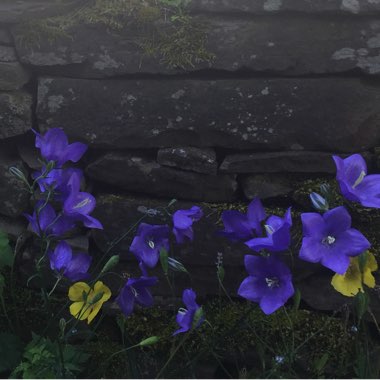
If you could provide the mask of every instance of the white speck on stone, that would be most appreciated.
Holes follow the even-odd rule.
[[[177,99],[179,99],[185,94],[185,90],[181,89],[171,95],[171,98],[179,100]]]
[[[239,63],[238,62],[234,62],[232,65],[233,70],[234,69],[237,69],[239,67]]]
[[[358,0],[343,0],[341,5],[341,9],[344,10],[348,11],[355,14],[359,13],[360,9],[360,4]]]
[[[106,53],[104,54],[100,54],[99,57],[99,61],[96,61],[93,65],[94,68],[100,70],[104,70],[110,68],[116,68],[120,67],[120,63],[117,62]]]
[[[275,45],[275,43],[270,41],[270,42],[267,43],[267,46],[270,47],[274,47]]]
[[[249,99],[253,98],[253,96],[254,95],[250,94],[248,96]]]
[[[250,60],[253,60],[257,58],[257,55],[256,54],[252,54],[250,57]]]
[[[209,126],[213,126],[217,123],[215,121],[211,121],[213,122],[209,123]]]
[[[242,120],[241,119],[240,124],[244,124],[244,121]]]
[[[64,97],[61,95],[52,95],[48,97],[48,108],[50,113],[54,113],[61,108],[61,106],[64,102]]]
[[[157,129],[153,129],[152,132],[153,135],[156,136],[161,132]]]
[[[246,140],[244,141],[248,140],[248,134],[243,134],[242,136],[243,140]]]
[[[280,9],[282,5],[282,0],[266,0],[263,6],[264,10],[267,11],[276,11],[280,10]]]
[[[252,127],[253,132],[254,131],[258,131],[258,127]]]
[[[297,143],[293,144],[292,144],[290,148],[292,150],[297,151],[304,150],[304,147],[301,145]]]
[[[228,121],[227,126],[231,126],[231,123],[229,122]]]
[[[184,119],[180,116],[177,116],[176,118],[176,122],[180,122]]]
[[[347,59],[354,60],[355,58],[355,49],[349,48],[343,48],[339,50],[334,52],[333,56],[332,54],[332,59],[335,60],[340,60]]]
[[[368,50],[364,48],[361,48],[356,51],[359,56],[367,56],[369,54]]]
[[[272,129],[274,128],[269,128],[268,131],[268,133],[272,134],[274,130]]]
[[[376,74],[380,72],[380,55],[376,56],[368,57],[359,57],[358,60],[357,66],[363,69],[367,72],[371,74]]]
[[[269,93],[269,88],[267,87],[265,87],[261,92],[262,95],[268,95]]]
[[[367,42],[367,46],[370,48],[379,48],[380,46],[380,34],[378,34],[375,36],[370,38]]]

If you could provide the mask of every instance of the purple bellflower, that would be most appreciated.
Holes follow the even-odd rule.
[[[173,335],[177,335],[177,334],[189,331],[193,327],[197,329],[204,320],[203,315],[197,315],[201,308],[196,302],[196,293],[191,289],[184,289],[182,299],[186,307],[186,309],[183,308],[179,309],[176,319],[177,324],[181,327],[175,331]]]
[[[33,215],[25,214],[24,215],[27,219],[29,221],[31,230],[39,236],[41,237],[42,234],[56,236],[62,235],[74,227],[74,224],[72,220],[62,215],[57,215],[54,209],[50,204],[46,204],[39,212],[37,218],[37,211],[44,205],[44,201],[40,201],[36,203],[35,208]]]
[[[56,167],[60,167],[66,163],[67,161],[78,162],[83,155],[87,149],[87,145],[77,142],[70,144],[69,145],[67,137],[64,131],[60,128],[52,128],[47,131],[44,135],[42,135],[34,131],[36,137],[35,146],[40,149],[41,155],[45,160],[49,161],[53,161],[56,163]]]
[[[358,230],[351,228],[351,217],[346,209],[342,206],[330,210],[321,215],[318,213],[303,213],[301,216],[303,227],[303,234],[304,236],[300,252],[300,259],[314,263],[319,262],[326,267],[342,275],[347,271],[350,263],[350,257],[359,255],[370,247],[370,243]]]
[[[339,184],[343,196],[348,200],[357,202],[366,207],[380,208],[380,175],[367,175],[367,167],[364,158],[359,154],[355,154],[343,159],[337,156],[333,156],[337,169],[337,174],[336,178]]]
[[[226,237],[232,241],[244,241],[253,238],[253,237],[262,235],[262,230],[261,223],[266,217],[265,211],[259,198],[254,198],[248,207],[248,210],[246,215],[236,210],[231,210],[223,211],[221,216],[225,229],[219,232],[219,234]]]
[[[135,255],[139,262],[142,262],[146,267],[152,268],[156,265],[159,259],[160,255],[160,251],[162,248],[169,251],[169,225],[153,225],[142,223],[138,226],[137,234],[134,238],[130,247],[130,251]]]
[[[254,238],[244,243],[249,247],[249,248],[257,252],[265,249],[271,252],[278,252],[286,250],[289,246],[291,242],[291,237],[290,230],[292,225],[291,208],[289,208],[285,213],[284,217],[275,216],[271,216],[266,220],[265,225],[267,236]]]
[[[94,209],[96,204],[95,198],[90,194],[86,192],[80,192],[80,187],[81,177],[78,173],[74,172],[71,176],[68,182],[68,186],[70,190],[69,196],[66,199],[63,206],[64,214],[69,218],[76,221],[78,220],[83,222],[84,226],[90,228],[99,229],[103,229],[102,223],[95,218],[89,215]]]
[[[291,273],[289,269],[284,263],[274,256],[264,257],[260,256],[246,255],[244,260],[246,269],[249,275],[248,277],[244,279],[239,288],[238,293],[241,297],[245,298],[253,302],[257,302],[262,310],[266,314],[271,314],[286,303],[289,298],[294,294],[294,290]]]
[[[64,241],[60,241],[57,245],[54,251],[49,252],[49,256],[51,269],[59,272],[72,281],[76,281],[88,278],[90,276],[87,272],[90,266],[92,261],[92,257],[85,253],[81,253],[73,254],[70,245]]]
[[[145,307],[149,307],[153,305],[153,298],[150,292],[147,288],[156,285],[158,281],[157,277],[151,277],[143,276],[139,278],[130,278],[121,290],[116,300],[118,304],[125,316],[129,316],[133,311],[135,303],[139,304],[141,306]]]
[[[180,210],[176,211],[173,215],[173,234],[175,235],[177,243],[180,244],[184,243],[186,239],[192,241],[194,233],[192,226],[193,222],[199,221],[203,216],[203,212],[200,207],[194,206],[187,210]]]

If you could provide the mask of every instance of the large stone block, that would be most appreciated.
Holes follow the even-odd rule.
[[[201,147],[220,147],[232,149],[273,150],[315,150],[337,152],[355,152],[371,148],[379,144],[380,134],[380,88],[357,79],[342,78],[294,79],[260,79],[207,81],[203,80],[109,80],[111,81],[44,78],[39,80],[37,115],[40,126],[45,130],[50,127],[63,127],[72,138],[83,140],[95,147],[110,148],[145,148],[190,146]]]
[[[189,7],[194,12],[200,12],[204,11],[215,12],[249,12],[255,14],[261,14],[291,12],[302,12],[315,14],[338,13],[364,14],[369,13],[373,14],[380,11],[380,2],[376,0],[289,0],[238,0],[191,0]]]
[[[9,93],[0,93],[0,139],[7,138],[23,134],[32,128],[32,117],[31,113],[32,101],[32,97],[28,94],[24,92],[11,92]]]
[[[89,176],[96,180],[120,187],[129,191],[181,199],[219,202],[230,201],[234,199],[234,194],[237,187],[237,183],[232,175],[221,175],[217,176],[201,174],[193,172],[180,170],[162,166],[155,161],[144,156],[125,153],[108,153],[97,160],[88,166],[86,171]]]
[[[194,16],[195,22],[207,25],[207,35],[206,50],[215,55],[213,62],[196,62],[185,69],[191,71],[208,68],[232,71],[247,69],[257,72],[272,72],[285,75],[332,73],[344,72],[357,69],[370,74],[378,74],[380,70],[380,23],[377,18],[357,17],[332,17],[325,18],[311,17],[300,17],[296,15],[261,17],[250,19],[249,17],[233,18],[211,14]],[[167,66],[159,53],[156,57],[147,54],[141,47],[149,36],[144,36],[142,31],[132,27],[127,28],[121,32],[110,32],[105,26],[80,24],[73,27],[52,43],[49,35],[41,34],[35,44],[23,44],[23,34],[29,34],[23,29],[15,28],[13,32],[19,56],[22,62],[36,66],[58,66],[63,74],[72,75],[74,71],[83,77],[103,77],[139,73],[173,73],[179,70]]]
[[[0,91],[4,91],[20,89],[23,85],[27,83],[29,79],[29,76],[27,72],[21,65],[17,60],[15,49],[13,47],[5,46],[0,46]]]

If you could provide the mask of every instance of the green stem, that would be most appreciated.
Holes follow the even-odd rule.
[[[48,297],[50,297],[55,290],[62,278],[62,276],[59,276],[57,279],[57,280],[54,285],[50,292],[48,293]]]
[[[156,377],[156,379],[159,379],[167,367],[175,356],[178,351],[182,346],[190,335],[190,333],[187,333],[182,339],[179,344],[171,354],[169,358],[165,364],[161,369]]]
[[[3,295],[0,296],[1,303],[3,310],[5,316],[8,322],[9,327],[11,330],[11,331],[15,332],[15,330],[12,322],[10,318],[9,317],[6,306]]]

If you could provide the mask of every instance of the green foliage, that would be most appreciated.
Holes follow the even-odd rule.
[[[9,244],[9,240],[7,234],[1,231],[0,232],[0,270],[4,267],[6,266],[11,267],[13,263],[14,257],[12,250]]]
[[[67,344],[60,347],[59,342],[53,342],[49,339],[33,334],[32,341],[26,346],[21,363],[15,369],[12,374],[13,377],[32,378],[71,378],[80,373],[84,370],[84,365],[89,358],[89,355],[81,351],[76,347]]]
[[[22,353],[23,348],[23,344],[18,336],[8,333],[0,333],[0,372],[10,371],[14,369],[20,361]]]

